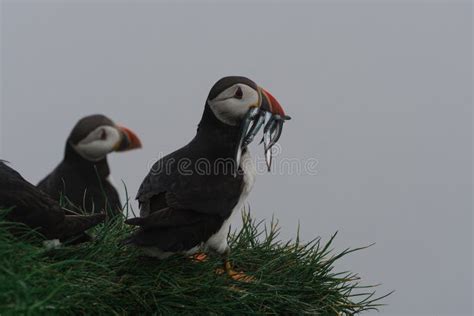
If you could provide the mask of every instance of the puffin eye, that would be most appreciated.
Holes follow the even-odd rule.
[[[234,98],[238,99],[242,99],[243,95],[243,91],[242,91],[241,87],[238,87],[234,95]]]
[[[107,134],[105,130],[103,129],[101,130],[100,139],[102,140],[106,140],[107,136]]]

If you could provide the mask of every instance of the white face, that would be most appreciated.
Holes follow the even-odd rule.
[[[115,150],[117,145],[121,140],[121,135],[119,131],[115,128],[111,126],[100,126],[87,135],[87,136],[77,144],[73,146],[76,151],[84,158],[91,161],[97,161],[105,157],[109,153]]]
[[[218,119],[226,124],[234,126],[238,125],[240,121],[251,107],[258,106],[259,98],[258,92],[253,88],[247,85],[239,83],[229,87],[212,100],[207,101],[211,109]]]

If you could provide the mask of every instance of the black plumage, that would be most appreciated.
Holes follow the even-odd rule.
[[[84,232],[88,229],[102,222],[105,218],[105,214],[83,215],[66,215],[65,212],[56,201],[27,181],[17,172],[0,160],[0,208],[9,210],[5,218],[10,221],[22,223],[34,229],[36,229],[48,239],[57,239],[64,241],[69,239],[82,240],[88,239]]]
[[[133,234],[127,241],[140,246],[151,246],[156,247],[165,252],[175,252],[186,251],[206,241],[219,230],[226,219],[230,216],[233,209],[239,199],[243,183],[243,176],[241,172],[234,176],[229,167],[229,172],[211,172],[203,174],[200,170],[204,166],[197,163],[200,159],[210,166],[216,166],[218,161],[233,163],[233,157],[239,134],[239,128],[226,125],[217,119],[207,104],[196,135],[188,145],[164,157],[154,165],[142,184],[137,195],[137,199],[141,205],[141,218],[129,219],[127,223],[142,227]],[[180,168],[180,164],[188,166]]]

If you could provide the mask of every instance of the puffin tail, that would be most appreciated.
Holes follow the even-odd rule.
[[[61,226],[62,237],[64,237],[60,239],[66,239],[80,235],[81,235],[87,230],[101,223],[105,220],[106,214],[94,214],[92,215],[66,215],[64,221]]]
[[[132,245],[133,243],[133,237],[128,237],[124,239],[119,241],[119,246],[125,246]]]
[[[125,224],[133,226],[143,226],[144,223],[143,218],[139,217],[135,217],[137,218],[132,218],[125,220]]]

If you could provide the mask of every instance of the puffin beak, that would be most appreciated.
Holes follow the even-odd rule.
[[[124,151],[140,148],[142,147],[141,141],[135,133],[126,127],[117,125],[118,126],[116,126],[119,131],[121,135],[121,139],[119,143],[116,145],[116,149],[115,150],[119,152]]]
[[[286,119],[291,119],[290,117],[286,116],[285,112],[280,104],[272,94],[265,89],[264,88],[260,88],[261,96],[261,103],[260,108],[265,111],[272,113],[274,115],[278,115],[283,118]]]
[[[240,164],[242,149],[252,142],[254,138],[261,128],[264,126],[264,134],[261,143],[264,143],[265,158],[268,171],[270,171],[272,159],[272,153],[271,148],[279,139],[282,133],[283,123],[291,118],[287,116],[279,102],[266,90],[260,87],[258,88],[259,96],[259,102],[258,106],[251,107],[246,114],[241,125],[240,136],[238,145],[236,149],[235,160],[238,168]]]

